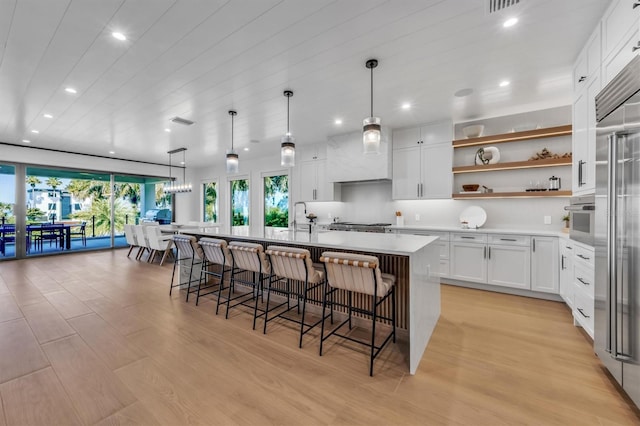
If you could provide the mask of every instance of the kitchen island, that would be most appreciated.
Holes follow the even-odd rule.
[[[338,251],[374,255],[379,258],[382,271],[396,276],[397,293],[396,302],[398,328],[406,330],[405,334],[400,331],[399,336],[405,335],[408,342],[408,367],[411,374],[415,373],[440,315],[439,248],[433,243],[438,237],[392,234],[387,234],[333,231],[322,231],[315,233],[284,231],[275,233],[273,237],[228,235],[211,228],[198,230],[184,229],[181,233],[198,237],[212,237],[231,241],[235,240],[262,244],[265,248],[269,245],[281,245],[308,249],[311,253],[314,261],[318,262],[323,251]],[[364,297],[360,303],[365,303]]]

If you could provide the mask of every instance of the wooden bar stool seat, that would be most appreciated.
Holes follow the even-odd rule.
[[[320,349],[319,353],[322,357],[323,342],[332,335],[340,337],[359,344],[370,346],[370,376],[373,376],[373,362],[376,357],[390,340],[396,341],[395,276],[388,274],[383,274],[379,267],[379,261],[377,257],[350,253],[330,252],[323,252],[320,260],[324,263],[327,278],[324,291]],[[372,321],[371,332],[371,338],[369,342],[354,338],[347,334],[340,334],[339,329],[348,324],[349,330],[352,329],[352,313],[354,313],[370,317]],[[332,313],[335,306],[346,308],[349,316],[325,336],[325,309],[329,303]],[[392,329],[385,337],[381,344],[376,345],[375,340],[377,320],[391,321]],[[352,293],[358,293],[371,297],[370,309],[353,306]],[[390,298],[391,300],[391,317],[384,316],[378,313],[380,306]],[[347,303],[339,303],[334,300],[334,295],[337,290],[343,290],[347,292]]]

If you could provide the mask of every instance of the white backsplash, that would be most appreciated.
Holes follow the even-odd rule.
[[[318,217],[320,223],[330,222],[329,215],[333,217],[338,216],[341,220],[368,223],[396,223],[395,211],[401,211],[405,219],[405,225],[434,226],[459,226],[459,215],[466,208],[473,205],[481,206],[487,213],[487,221],[484,226],[488,228],[521,229],[534,229],[558,231],[565,225],[561,220],[564,213],[563,207],[569,203],[568,198],[538,198],[467,200],[436,200],[392,201],[391,196],[391,181],[386,181],[374,182],[342,184],[342,202],[320,203],[308,203],[308,211],[313,211]],[[544,225],[544,215],[552,216],[552,225]],[[416,214],[420,216],[420,220],[416,220]]]

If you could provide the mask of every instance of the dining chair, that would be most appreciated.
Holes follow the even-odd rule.
[[[172,253],[173,239],[173,235],[163,235],[160,230],[159,226],[148,226],[144,228],[147,234],[149,247],[151,251],[148,262],[152,263],[159,252],[163,253],[160,263],[160,266],[162,266],[168,254]]]
[[[82,243],[85,248],[87,244],[86,235],[86,228],[87,222],[83,220],[80,225],[76,225],[77,230],[69,230],[70,237],[72,238],[75,236],[79,236],[81,239]]]
[[[129,257],[131,253],[134,248],[139,247],[137,241],[135,229],[134,226],[136,225],[129,224],[125,224],[124,227],[124,231],[125,237],[127,244],[129,244],[130,248],[128,252],[127,257]]]
[[[140,260],[145,251],[150,251],[148,240],[145,229],[146,227],[142,225],[135,225],[134,228],[136,236],[136,239],[139,249],[135,259]]]

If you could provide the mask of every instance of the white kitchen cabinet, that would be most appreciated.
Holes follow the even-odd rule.
[[[602,65],[603,85],[607,84],[636,56],[640,53],[640,52],[637,48],[640,42],[640,34],[639,29],[636,25],[628,32],[623,40],[605,60]]]
[[[440,277],[449,277],[450,273],[450,243],[449,232],[443,232],[426,230],[404,229],[399,229],[394,232],[400,234],[404,234],[428,236],[436,236],[440,238],[432,244],[434,244],[440,248]]]
[[[385,128],[383,128],[380,142],[379,153],[375,155],[365,155],[363,152],[362,131],[348,133],[329,137],[327,144],[327,160],[331,167],[327,169],[327,179],[331,182],[348,182],[387,179],[392,178],[392,148]]]
[[[450,267],[451,271],[451,278],[459,280],[483,283],[487,282],[487,234],[463,233],[451,233],[450,251],[451,263]]]
[[[522,235],[489,235],[488,242],[487,256],[488,268],[487,283],[489,284],[528,290],[531,288],[530,282],[531,278],[530,263],[530,237]]]
[[[399,200],[406,199],[431,199],[450,198],[452,190],[452,150],[450,142],[438,144],[428,145],[422,145],[412,148],[393,149],[393,172],[392,193],[393,199]]]
[[[555,237],[532,237],[531,242],[531,290],[535,291],[559,294],[559,271],[558,266],[559,256],[558,239]]]
[[[574,302],[575,294],[573,280],[574,282],[573,267],[573,261],[574,253],[573,242],[568,239],[560,239],[559,249],[560,253],[560,274],[559,278],[560,294],[567,305],[572,309],[574,308]]]
[[[395,129],[392,134],[393,140],[393,149],[409,148],[424,145],[429,145],[443,143],[448,143],[451,141],[453,132],[451,120],[427,124],[419,127]]]
[[[339,184],[335,184],[327,181],[326,172],[327,160],[318,160],[313,160],[300,162],[299,178],[300,186],[300,201],[335,201],[340,199],[340,189]]]
[[[593,193],[595,190],[595,155],[596,133],[595,97],[599,92],[601,88],[599,75],[595,75],[590,78],[587,86],[578,95],[574,102],[573,115],[573,137],[572,141],[573,157],[573,174],[572,178],[573,194],[578,195]]]
[[[629,31],[636,27],[640,18],[640,8],[634,7],[636,0],[613,0],[601,19],[602,31],[602,49],[603,53],[602,57],[606,59],[615,54],[620,45]]]

